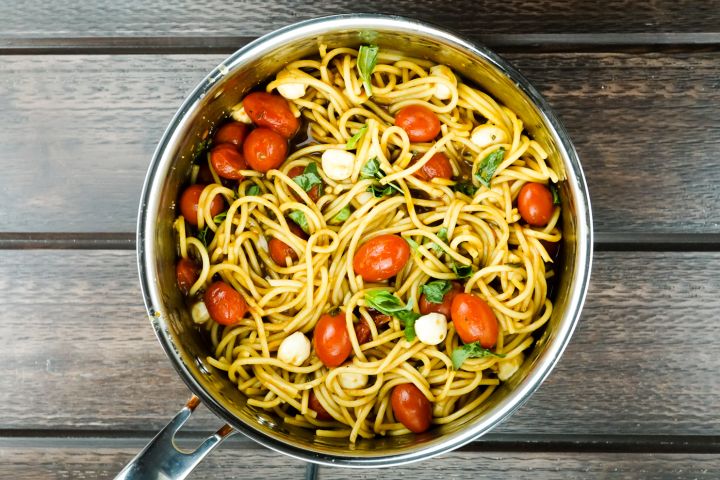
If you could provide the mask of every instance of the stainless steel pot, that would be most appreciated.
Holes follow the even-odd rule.
[[[240,432],[266,447],[306,461],[336,466],[371,467],[397,465],[425,459],[457,448],[488,432],[518,409],[549,374],[567,344],[580,315],[589,280],[592,254],[592,221],[588,193],[580,163],[568,135],[543,98],[521,74],[494,53],[439,28],[405,18],[375,15],[341,15],[306,21],[277,30],[240,49],[211,72],[188,97],[171,122],[157,148],[145,182],[139,212],[137,242],[140,279],[146,306],[157,336],[174,367],[199,400],[194,398],[117,478],[183,478],[206,455],[232,432]],[[194,145],[247,91],[291,61],[315,54],[321,41],[332,46],[355,46],[368,43],[445,63],[517,112],[532,135],[548,148],[556,169],[566,174],[561,186],[563,214],[562,266],[555,301],[555,309],[547,327],[517,374],[493,394],[485,406],[464,418],[422,434],[361,440],[351,447],[345,439],[317,438],[311,431],[286,425],[272,414],[247,405],[245,398],[222,372],[217,371],[205,361],[209,351],[191,320],[175,282],[176,241],[172,226],[179,189],[188,181]],[[200,400],[227,424],[193,453],[182,453],[173,446],[172,437]]]

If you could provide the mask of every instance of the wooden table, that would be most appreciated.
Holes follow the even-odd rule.
[[[634,478],[720,478],[720,143],[720,1],[591,2],[548,0],[502,2],[380,1],[355,2],[335,0],[321,7],[294,0],[271,2],[184,1],[147,3],[139,0],[70,2],[27,0],[22,5],[0,2],[0,366],[0,477],[18,479],[53,478],[111,478],[179,408],[189,395],[156,341],[142,304],[135,265],[134,236],[139,191],[156,142],[185,95],[214,65],[256,36],[300,19],[352,11],[395,13],[431,20],[496,49],[522,71],[549,100],[569,130],[583,161],[594,207],[596,234],[594,272],[586,306],[571,344],[550,378],[513,418],[470,446],[432,461],[384,471],[352,471],[321,467],[320,478]],[[197,469],[192,478],[299,478],[305,465],[241,439],[232,439]],[[205,410],[192,419],[182,441],[191,445],[221,423]]]

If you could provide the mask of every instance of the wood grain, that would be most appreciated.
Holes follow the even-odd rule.
[[[421,480],[442,478],[461,479],[531,478],[539,480],[562,479],[632,479],[641,478],[645,480],[684,479],[716,479],[720,473],[720,455],[680,454],[576,453],[520,452],[494,452],[490,453],[460,451],[402,467],[356,470],[321,466],[318,475],[319,480],[387,479],[403,477]],[[0,462],[3,466],[3,475],[18,480],[84,478],[103,479],[112,478],[143,445],[140,441],[47,442],[40,439],[35,444],[27,445],[0,441]],[[228,442],[203,461],[189,478],[194,479],[216,478],[233,479],[263,478],[269,480],[303,478],[304,463],[262,448]]]
[[[0,134],[0,167],[3,172],[0,195],[0,232],[133,232],[142,181],[157,140],[185,95],[223,56],[190,55],[98,56],[4,56],[0,80]],[[506,57],[520,68],[549,100],[568,129],[580,153],[591,191],[597,232],[607,237],[629,233],[720,233],[719,171],[716,160],[720,151],[720,53],[628,55],[624,54],[510,54]]]
[[[214,0],[200,3],[187,0],[146,2],[140,0],[76,2],[44,2],[40,0],[27,0],[20,9],[8,3],[0,6],[0,30],[4,37],[45,37],[216,36],[259,35],[300,20],[333,14],[368,12],[402,15],[438,23],[466,35],[484,35],[498,33],[521,35],[536,33],[566,34],[571,33],[613,33],[718,32],[720,3],[716,1],[682,1],[662,0],[651,2],[636,2],[629,0],[613,0],[601,3],[578,0],[567,1],[557,0],[492,2],[487,0],[446,2],[441,5],[432,0],[387,2],[380,0],[367,0],[363,2],[340,0],[319,3],[286,0],[269,3],[258,0],[250,0],[239,3]]]
[[[716,381],[720,363],[720,323],[713,321],[720,305],[719,253],[605,252],[596,255],[592,284],[582,319],[562,360],[531,400],[494,433],[518,435],[615,435],[720,435],[717,413],[720,409],[720,384]],[[136,277],[134,251],[31,251],[0,251],[0,304],[4,306],[0,326],[0,361],[5,373],[0,378],[0,432],[32,430],[152,432],[166,423],[185,401],[189,393],[166,360],[145,317]],[[192,419],[188,431],[214,431],[221,423],[203,408]]]

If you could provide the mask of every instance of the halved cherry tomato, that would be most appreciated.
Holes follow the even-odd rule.
[[[390,234],[386,234],[374,238],[361,245],[355,254],[353,261],[353,267],[356,274],[360,274],[365,281],[373,282],[386,280],[396,275],[406,264],[410,256],[410,248],[407,242],[401,236]]]
[[[547,225],[552,216],[554,210],[552,194],[548,188],[544,185],[539,183],[527,183],[521,189],[517,199],[518,203],[518,209],[523,219],[530,225],[540,227]]]
[[[372,333],[367,321],[362,318],[358,323],[354,324],[355,333],[358,343],[361,345],[368,342],[372,340]]]
[[[270,258],[278,265],[282,267],[286,267],[286,257],[290,257],[291,261],[295,261],[298,260],[298,256],[292,248],[284,242],[273,237],[268,243]]]
[[[204,295],[203,299],[211,318],[216,322],[222,325],[232,325],[238,323],[248,311],[248,306],[243,296],[230,285],[222,281],[216,281],[210,285]]]
[[[286,160],[288,148],[287,141],[281,135],[267,128],[261,127],[254,130],[248,135],[243,146],[243,151],[246,162],[255,170],[264,173],[281,165]]]
[[[425,181],[430,181],[434,178],[439,178],[448,179],[452,178],[452,167],[448,158],[443,152],[436,152],[416,173],[415,171],[414,176]],[[412,162],[413,164],[422,157],[422,154],[416,154]]]
[[[294,178],[304,173],[304,166],[296,166],[288,171],[288,175],[290,178]],[[315,185],[307,192],[309,197],[312,201],[317,202],[319,196],[319,186]]]
[[[308,235],[303,231],[301,227],[297,225],[294,221],[290,219],[286,219],[289,228],[292,233],[299,238],[306,240],[308,239]]]
[[[389,323],[392,319],[391,315],[384,314],[372,308],[368,308],[367,310],[374,322],[377,327],[380,327]]]
[[[199,167],[198,173],[196,178],[196,182],[200,184],[210,184],[215,182],[207,162],[202,162]]]
[[[235,147],[240,148],[249,130],[248,125],[235,121],[231,121],[220,127],[214,136],[213,141],[216,145],[227,143],[230,144],[235,145]]]
[[[195,184],[185,189],[181,196],[179,205],[181,213],[187,222],[194,226],[198,226],[197,219],[198,202],[205,185]],[[222,196],[218,195],[213,198],[210,207],[210,215],[213,217],[219,214],[224,209],[224,200]]]
[[[459,336],[464,343],[470,343],[478,341],[483,348],[490,348],[494,346],[497,340],[498,332],[498,323],[495,314],[486,302],[480,298],[474,295],[465,293],[458,293],[453,300],[451,308],[451,316],[456,330]]]
[[[215,146],[210,152],[210,161],[213,168],[219,177],[231,180],[242,180],[244,177],[240,171],[249,169],[243,155],[231,144],[227,143]]]
[[[422,294],[419,301],[419,307],[420,313],[424,315],[430,313],[439,313],[443,315],[448,319],[450,319],[451,313],[451,308],[453,300],[458,293],[462,292],[463,288],[458,282],[452,282],[450,291],[445,294],[441,303],[435,303],[428,301],[425,294]]]
[[[329,367],[336,367],[342,364],[348,357],[352,350],[352,346],[345,322],[345,313],[341,311],[335,315],[326,314],[322,315],[315,326],[313,337],[317,355],[324,364]]]
[[[255,92],[246,96],[242,102],[246,113],[255,124],[261,127],[266,127],[272,130],[287,139],[293,137],[297,132],[300,126],[300,122],[293,114],[286,99],[278,95],[274,95],[266,92]]]
[[[412,383],[398,385],[394,387],[391,396],[391,403],[394,416],[398,420],[407,428],[415,433],[421,433],[427,430],[430,426],[432,419],[432,412],[431,403],[419,389]]]
[[[311,390],[309,396],[308,407],[312,410],[316,412],[316,419],[321,420],[332,420],[333,418],[326,410],[322,405],[315,394],[313,389]]]
[[[399,110],[395,115],[394,124],[406,131],[411,142],[428,142],[434,139],[440,132],[440,121],[437,115],[433,111],[426,107],[421,105],[409,105]]]
[[[195,262],[188,258],[180,258],[176,265],[176,275],[178,286],[184,295],[188,295],[190,289],[200,276],[200,267]]]

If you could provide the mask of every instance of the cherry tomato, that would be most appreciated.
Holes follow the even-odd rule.
[[[432,412],[431,403],[419,389],[412,383],[398,385],[394,387],[391,396],[391,403],[394,416],[398,420],[407,428],[415,433],[421,433],[427,430],[430,426],[432,418]]]
[[[361,245],[355,254],[353,261],[353,267],[356,274],[360,274],[364,280],[370,282],[386,280],[396,275],[404,266],[407,262],[410,256],[410,249],[408,244],[402,237],[390,234],[386,234],[374,238]]]
[[[314,390],[311,390],[309,396],[308,407],[312,410],[316,412],[316,419],[321,420],[332,420],[333,418],[325,409],[320,402],[314,392]]]
[[[449,319],[451,315],[451,308],[453,300],[458,293],[462,292],[463,288],[458,282],[452,282],[450,291],[445,294],[441,303],[435,303],[428,301],[425,294],[422,294],[419,301],[419,307],[420,313],[424,315],[430,313],[440,313]]]
[[[380,327],[387,324],[392,320],[391,316],[384,314],[372,308],[367,308],[368,312],[372,318],[376,326]]]
[[[425,181],[430,181],[434,178],[452,179],[452,167],[448,158],[443,152],[437,152],[413,175]],[[413,163],[421,158],[423,154],[418,154],[413,158]]]
[[[221,144],[214,147],[210,152],[210,161],[213,168],[219,177],[231,180],[242,180],[244,177],[240,171],[249,169],[242,154],[232,144]]]
[[[196,178],[196,182],[200,184],[210,184],[215,182],[209,167],[207,163],[203,162],[199,167],[198,173]]]
[[[255,170],[264,173],[279,166],[286,160],[288,148],[287,141],[282,136],[271,130],[266,128],[258,128],[249,133],[243,146],[243,151],[246,162]]]
[[[518,209],[523,219],[530,225],[540,227],[547,225],[554,211],[552,195],[550,191],[545,185],[538,183],[527,183],[521,189],[517,199],[518,205]]]
[[[200,276],[200,267],[195,262],[188,258],[181,258],[176,265],[176,275],[178,286],[184,295],[188,295],[190,289]]]
[[[400,127],[406,131],[411,142],[428,142],[434,139],[440,132],[440,121],[437,115],[433,111],[426,107],[421,105],[409,105],[399,110],[395,115],[395,125]]]
[[[290,178],[294,178],[298,176],[303,174],[304,170],[304,166],[296,166],[289,170],[288,175]],[[313,202],[317,202],[319,196],[319,186],[315,185],[307,192],[309,197]]]
[[[218,130],[215,134],[213,140],[216,145],[227,143],[239,148],[241,147],[244,140],[248,133],[249,128],[246,124],[236,121],[232,121],[225,124],[221,127]]]
[[[348,357],[352,350],[352,346],[345,322],[345,313],[341,311],[333,316],[326,314],[322,315],[315,326],[313,335],[316,353],[322,362],[329,367],[336,367],[341,365]]]
[[[362,319],[354,325],[355,333],[358,343],[361,345],[368,342],[372,340],[372,333],[367,321],[368,320]]]
[[[270,258],[278,265],[282,267],[286,267],[286,257],[290,257],[292,261],[298,260],[298,256],[294,250],[289,245],[278,239],[272,238],[268,243]]]
[[[272,130],[287,139],[293,137],[298,131],[300,126],[300,122],[293,114],[287,102],[283,97],[265,92],[255,92],[246,96],[242,102],[246,113],[255,124],[261,127],[266,127]]]
[[[211,318],[216,322],[222,325],[232,325],[238,323],[247,312],[248,308],[247,304],[243,296],[230,285],[222,281],[216,281],[210,285],[204,295],[203,299]]]
[[[303,231],[301,227],[297,225],[294,221],[290,219],[286,219],[289,228],[292,233],[299,238],[306,240],[308,239],[308,235]]]
[[[194,226],[198,226],[197,219],[198,202],[205,185],[195,184],[186,188],[182,194],[180,200],[180,209],[181,213],[187,222]],[[219,214],[224,209],[224,200],[219,194],[213,198],[210,207],[210,215],[213,217]]]
[[[465,293],[458,293],[453,300],[451,308],[451,316],[456,330],[459,336],[464,343],[470,343],[478,341],[483,348],[490,348],[494,346],[497,340],[498,332],[498,323],[495,315],[492,310],[486,302],[480,298],[474,295]]]

